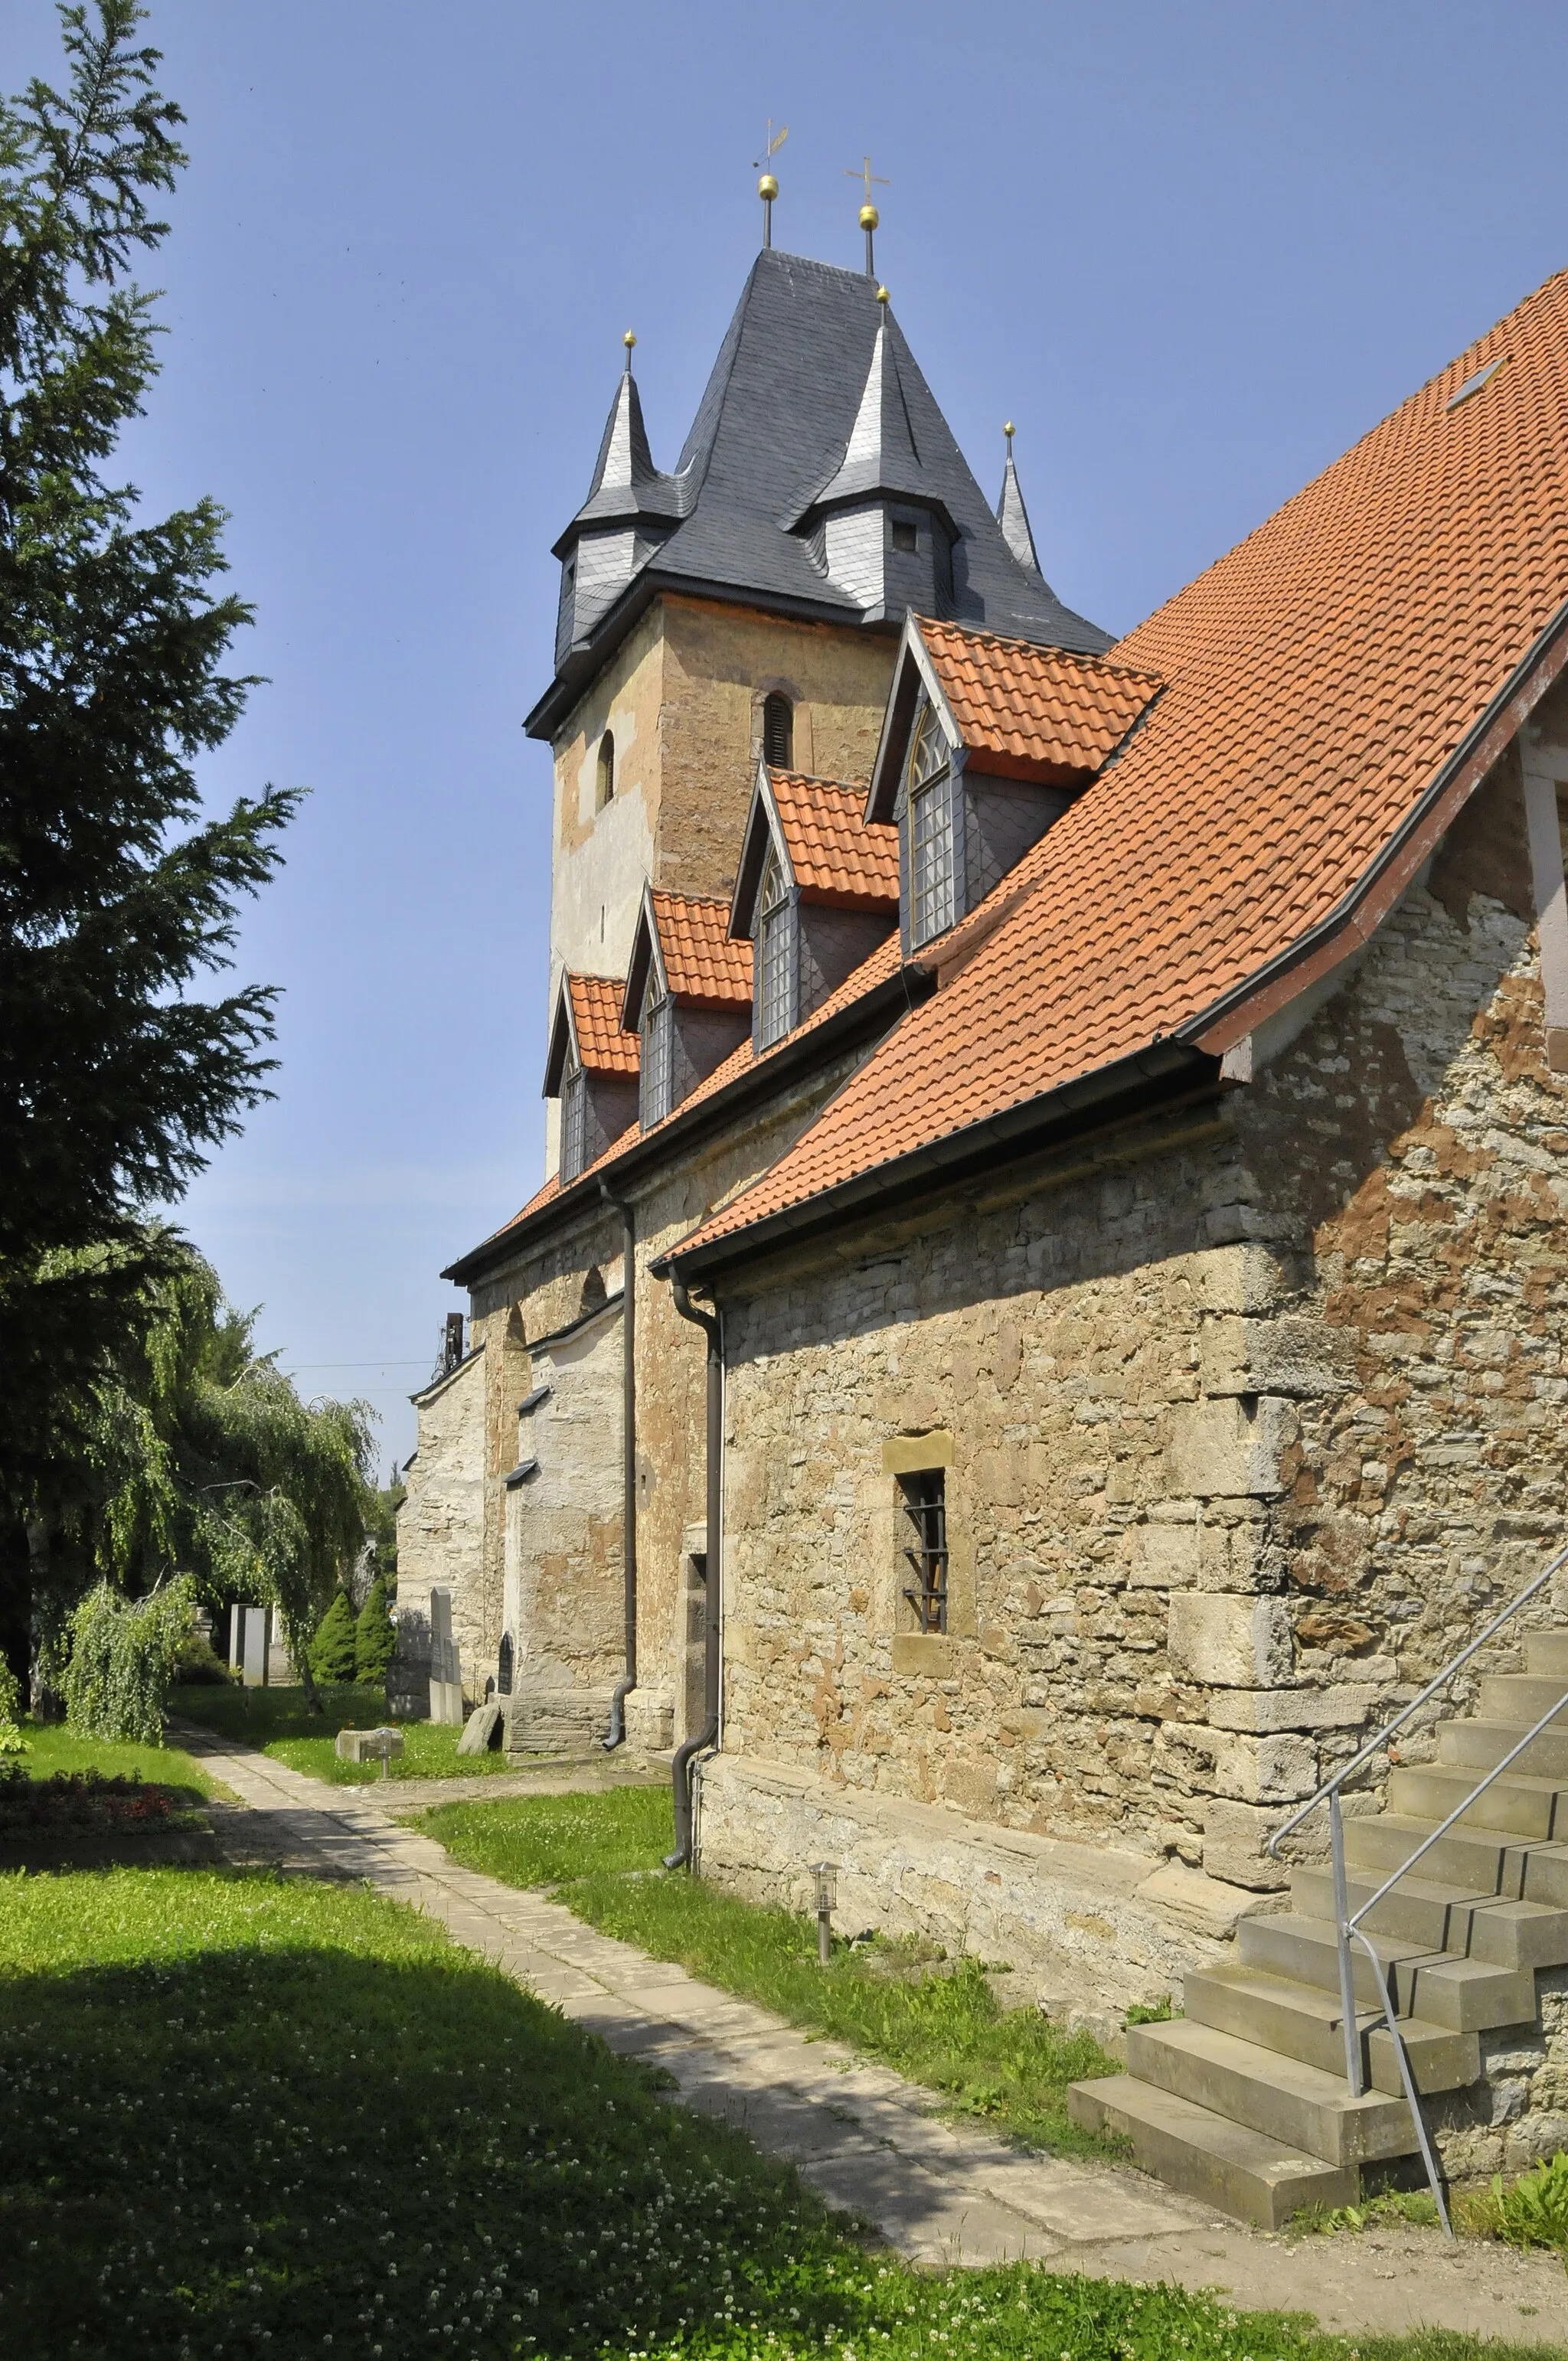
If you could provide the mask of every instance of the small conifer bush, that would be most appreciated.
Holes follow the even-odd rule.
[[[327,1683],[352,1683],[356,1674],[356,1623],[352,1604],[347,1593],[340,1587],[336,1591],[310,1646],[311,1669],[317,1680]]]
[[[390,1615],[388,1590],[384,1579],[378,1574],[355,1625],[355,1657],[353,1676],[362,1685],[384,1685],[396,1645],[397,1632]]]

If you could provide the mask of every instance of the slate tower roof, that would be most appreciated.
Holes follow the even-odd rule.
[[[1087,653],[1104,650],[1111,636],[1064,606],[990,509],[887,304],[866,276],[769,248],[757,255],[674,472],[654,467],[630,372],[619,385],[587,499],[555,547],[565,569],[555,678],[527,720],[531,734],[546,737],[652,598],[662,588],[732,599],[807,618],[855,621],[884,617],[830,575],[814,523],[826,505],[884,496],[907,499],[940,520],[953,544],[939,605],[967,625]]]

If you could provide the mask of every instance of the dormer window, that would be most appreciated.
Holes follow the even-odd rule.
[[[646,1130],[662,1121],[671,1113],[674,1102],[674,1005],[669,995],[654,999],[652,987],[644,1007],[641,1033],[641,1095],[640,1116],[641,1127]]]
[[[563,1076],[561,1086],[561,1175],[563,1185],[568,1185],[579,1177],[587,1166],[587,1074],[580,1064],[574,1064]]]
[[[596,810],[602,810],[613,797],[615,791],[615,743],[612,731],[607,730],[600,740],[597,760]]]
[[[767,694],[762,706],[763,759],[771,768],[790,770],[794,761],[793,708],[789,698],[780,691]]]
[[[935,710],[927,701],[918,719],[908,764],[908,817],[911,893],[911,939],[916,947],[928,941],[955,923],[956,908],[954,836],[950,750]]]
[[[757,937],[757,1020],[759,1047],[765,1049],[782,1038],[795,1023],[795,970],[794,914],[787,878],[775,844],[770,845],[758,897]]]

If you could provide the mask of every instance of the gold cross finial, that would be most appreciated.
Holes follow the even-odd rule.
[[[869,155],[862,159],[862,167],[859,169],[844,168],[846,176],[862,181],[864,192],[864,202],[859,214],[859,223],[866,236],[866,274],[874,280],[873,235],[881,218],[872,198],[872,185],[889,186],[890,181],[872,174]]]
[[[764,248],[772,247],[772,205],[778,193],[778,182],[771,169],[771,159],[788,137],[788,126],[784,126],[775,136],[769,117],[762,158],[753,160],[753,169],[760,169],[762,176],[758,183],[758,193],[763,203],[764,214]]]

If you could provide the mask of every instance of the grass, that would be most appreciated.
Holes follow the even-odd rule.
[[[1103,2155],[1121,2152],[1071,2123],[1067,2114],[1066,2087],[1075,2080],[1118,2070],[1089,2035],[1059,2029],[1031,2008],[1003,2012],[978,1960],[948,1961],[931,1948],[898,1941],[836,1942],[826,1971],[817,1963],[816,1920],[754,1905],[706,1883],[652,1874],[674,1841],[669,1791],[621,1789],[598,1794],[433,1806],[418,1823],[460,1861],[513,1885],[559,1884],[561,1899],[592,1925],[804,2026],[877,2058],[938,2092],[956,2112],[983,2118],[1012,2136],[1058,2154]]]
[[[1524,2250],[1535,2246],[1555,2249],[1568,2257],[1568,2154],[1559,2154],[1506,2182],[1498,2174],[1488,2184],[1448,2191],[1450,2213],[1455,2234],[1501,2241]],[[1437,2206],[1429,2190],[1385,2192],[1351,2206],[1305,2209],[1294,2218],[1291,2227],[1306,2234],[1363,2231],[1396,2222],[1433,2227],[1439,2224]]]
[[[226,1739],[256,1747],[298,1771],[334,1784],[356,1784],[380,1780],[380,1764],[355,1765],[337,1761],[334,1749],[339,1729],[384,1727],[389,1719],[382,1689],[353,1685],[317,1685],[323,1711],[312,1715],[302,1686],[250,1688],[189,1684],[176,1689],[171,1710]],[[511,1768],[502,1752],[457,1757],[458,1727],[403,1722],[404,1755],[389,1765],[391,1779],[483,1775]]]
[[[1058,2276],[1030,2266],[939,2275],[870,2254],[795,2180],[725,2127],[660,2104],[643,2074],[404,1908],[358,1889],[205,1871],[125,1871],[0,1880],[0,2306],[6,2361],[192,2361],[237,2354],[397,2361],[415,2354],[618,2361],[905,2361],[959,2354],[988,2361],[1542,2361],[1543,2349],[1434,2334],[1345,2343],[1279,2315],[1242,2315],[1201,2294]]]
[[[60,1724],[37,1724],[29,1721],[24,1725],[28,1752],[16,1759],[33,1780],[43,1780],[60,1773],[96,1770],[109,1775],[120,1774],[179,1791],[180,1803],[192,1803],[220,1792],[216,1784],[197,1760],[175,1746],[154,1747],[138,1744],[120,1744],[84,1738]]]

